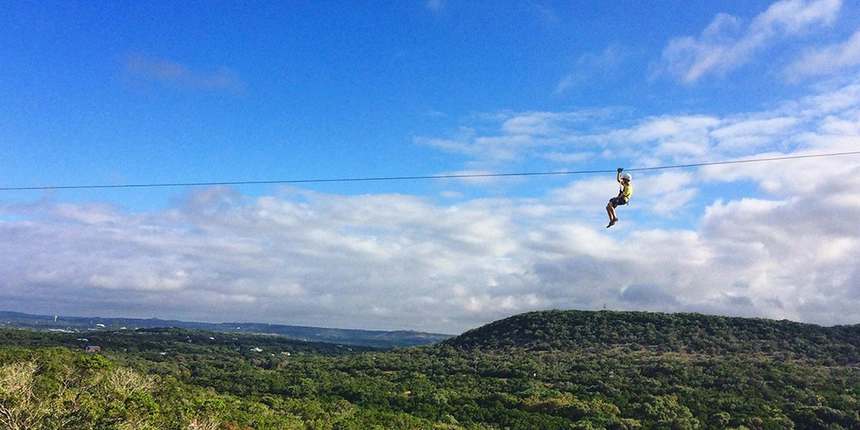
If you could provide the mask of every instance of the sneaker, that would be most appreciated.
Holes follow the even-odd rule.
[[[613,226],[617,221],[617,219],[613,219],[613,220],[609,222],[609,224],[605,227],[608,228],[609,228]]]

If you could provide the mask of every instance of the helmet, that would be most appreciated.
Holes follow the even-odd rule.
[[[630,181],[632,180],[632,176],[628,173],[628,174],[623,175],[622,179],[627,179],[625,180]]]

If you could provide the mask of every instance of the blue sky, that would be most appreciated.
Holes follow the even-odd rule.
[[[0,8],[0,188],[320,179],[630,169],[847,152],[860,150],[860,5],[837,0],[600,2],[407,0],[321,3],[307,1],[174,3],[13,2]],[[214,321],[249,321],[371,329],[408,329],[455,333],[513,314],[536,309],[619,309],[784,318],[819,324],[855,324],[860,303],[860,272],[854,258],[860,242],[854,223],[860,212],[858,155],[635,171],[633,204],[619,209],[620,223],[607,231],[604,206],[617,190],[613,173],[498,178],[107,189],[7,190],[0,192],[0,300],[8,310],[54,314],[151,317]]]

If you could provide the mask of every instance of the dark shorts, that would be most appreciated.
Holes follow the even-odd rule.
[[[627,201],[623,198],[619,197],[614,197],[609,200],[609,203],[613,206],[611,207],[616,208],[617,206],[626,205]]]

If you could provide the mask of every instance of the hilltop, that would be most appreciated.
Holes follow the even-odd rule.
[[[766,354],[829,361],[840,364],[860,364],[860,325],[825,327],[782,320],[715,316],[690,313],[673,314],[640,312],[590,311],[565,311],[553,310],[532,312],[517,315],[468,331],[457,337],[444,341],[443,345],[461,349],[474,349],[486,351],[512,350],[535,351],[597,352],[609,349],[715,355]]]

